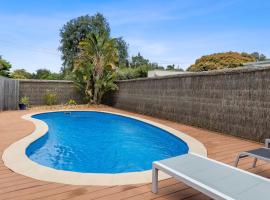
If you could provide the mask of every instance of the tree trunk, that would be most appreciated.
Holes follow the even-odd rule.
[[[93,102],[94,104],[98,104],[100,102],[98,102],[99,88],[97,85],[98,84],[95,84],[94,91]]]
[[[91,104],[93,100],[92,101],[93,97],[93,87],[91,83],[91,80],[88,80],[86,84],[86,86],[85,93],[87,97],[88,95],[89,99],[89,103]]]
[[[105,93],[101,90],[99,93],[98,98],[98,104],[100,104],[103,96],[104,94]]]

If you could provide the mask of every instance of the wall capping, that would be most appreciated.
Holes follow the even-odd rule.
[[[48,83],[59,83],[57,82],[64,83],[74,83],[73,81],[63,80],[48,80],[34,79],[16,79],[14,80],[19,80],[21,82],[39,82],[43,83],[41,82]]]
[[[135,81],[154,80],[166,79],[177,78],[195,77],[198,76],[210,76],[227,75],[243,73],[250,73],[264,71],[270,71],[270,67],[240,67],[236,68],[226,69],[207,71],[199,72],[189,72],[181,74],[164,76],[160,77],[142,78],[132,79],[124,80],[120,80],[116,82],[131,82]]]

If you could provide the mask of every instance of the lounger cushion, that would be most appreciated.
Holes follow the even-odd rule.
[[[248,153],[253,154],[266,158],[270,159],[270,149],[266,148],[258,148],[260,149],[256,149],[248,151],[247,150]]]
[[[270,181],[264,178],[258,176],[230,166],[193,154],[186,154],[186,155],[170,158],[165,160],[159,161],[156,164],[166,168],[172,170],[176,178],[178,177],[181,182],[183,176],[191,178],[195,182],[200,183],[202,187],[208,188],[208,187],[233,199],[241,199],[246,200],[253,199],[269,199],[270,195]]]

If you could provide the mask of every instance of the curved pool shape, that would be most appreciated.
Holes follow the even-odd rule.
[[[43,121],[48,125],[49,129],[47,133],[40,138],[33,142],[27,147],[26,152],[27,156],[33,161],[44,166],[56,169],[61,170],[85,173],[103,173],[110,174],[132,172],[137,172],[151,169],[152,162],[187,153],[189,149],[187,144],[177,137],[162,129],[141,121],[127,117],[114,114],[90,111],[73,111],[71,112],[53,112],[34,115],[32,117]]]

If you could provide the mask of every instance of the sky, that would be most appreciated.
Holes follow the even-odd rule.
[[[62,65],[61,54],[58,50],[60,43],[59,31],[66,22],[74,18],[87,14],[92,15],[99,12],[105,16],[110,24],[113,37],[123,37],[129,45],[129,56],[135,55],[139,52],[146,58],[163,66],[174,64],[185,69],[201,56],[217,52],[235,51],[251,53],[257,51],[270,57],[270,0],[191,0],[187,1],[181,0],[86,0],[44,0],[40,1],[34,0],[0,0],[0,55],[11,63],[13,70],[23,68],[31,72],[41,68],[45,68],[58,73]]]

